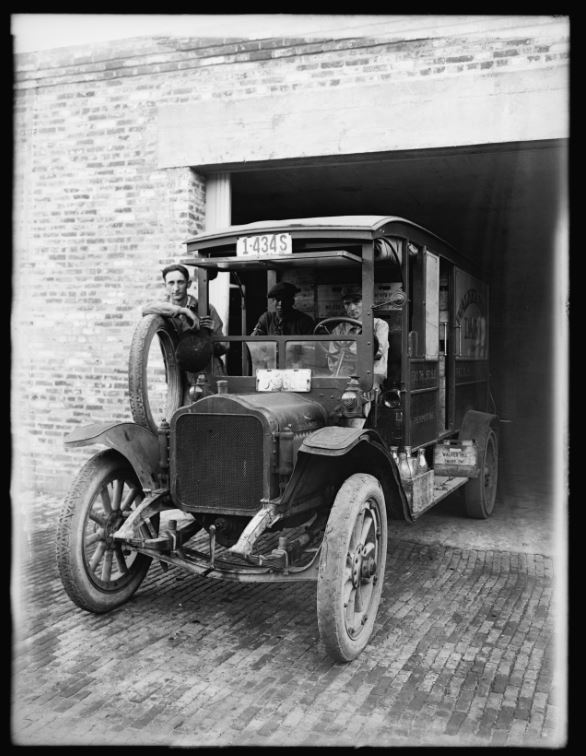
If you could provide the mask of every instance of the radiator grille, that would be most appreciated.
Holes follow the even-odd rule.
[[[176,422],[175,445],[175,497],[184,508],[205,511],[219,511],[229,513],[247,513],[257,511],[263,492],[263,427],[257,418],[247,415],[208,415],[195,413],[182,415]]]

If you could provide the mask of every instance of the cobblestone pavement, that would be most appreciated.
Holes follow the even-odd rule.
[[[565,743],[565,707],[557,655],[555,558],[548,543],[528,543],[517,551],[498,545],[507,519],[514,532],[515,516],[497,509],[494,528],[460,519],[446,506],[432,520],[430,512],[410,528],[391,523],[384,593],[372,641],[360,657],[349,664],[337,664],[326,656],[318,637],[315,584],[275,585],[236,584],[191,576],[172,567],[165,574],[156,562],[132,601],[108,615],[93,615],[76,608],[63,592],[54,561],[54,528],[59,500],[47,497],[35,502],[35,510],[45,516],[29,524],[27,538],[20,539],[13,567],[13,657],[12,738],[17,745],[144,745],[183,746],[274,745],[421,746],[440,745],[558,747]],[[449,535],[475,527],[484,528],[484,549],[475,540],[465,549]]]

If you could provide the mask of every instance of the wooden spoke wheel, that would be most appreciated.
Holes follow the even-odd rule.
[[[59,572],[64,588],[73,602],[85,610],[97,613],[107,612],[126,602],[136,591],[147,573],[152,558],[138,553],[115,539],[113,535],[143,498],[143,491],[136,475],[126,460],[113,450],[106,450],[95,455],[84,465],[74,482],[63,505],[58,524],[56,553]],[[159,516],[157,515],[143,526],[145,537],[157,537]]]
[[[320,558],[317,594],[318,623],[320,635],[329,654],[336,660],[346,662],[355,658],[363,649],[370,639],[380,601],[384,578],[387,544],[387,521],[384,497],[380,484],[372,475],[360,473],[350,476],[340,487],[329,516]]]

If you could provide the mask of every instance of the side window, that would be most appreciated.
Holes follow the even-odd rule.
[[[387,382],[390,387],[399,387],[401,380],[401,364],[403,319],[405,311],[405,298],[406,294],[403,282],[401,269],[402,251],[403,244],[401,239],[393,238],[385,238],[377,240],[375,251],[375,281],[374,292],[375,316],[384,320],[389,326],[389,346],[387,360]]]
[[[409,243],[408,246],[410,258],[410,298],[411,302],[409,332],[409,353],[411,357],[437,359],[439,343],[439,296],[440,286],[439,257],[425,247]]]

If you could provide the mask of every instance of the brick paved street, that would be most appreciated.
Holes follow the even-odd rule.
[[[20,745],[56,744],[201,746],[218,745],[373,745],[488,745],[556,747],[564,743],[563,701],[557,680],[553,559],[551,554],[486,548],[464,548],[442,542],[440,526],[436,540],[417,535],[430,527],[423,517],[414,527],[391,530],[384,593],[372,641],[363,654],[347,666],[331,662],[318,639],[315,584],[279,585],[244,585],[193,577],[172,567],[165,574],[156,562],[133,600],[109,615],[91,615],[74,607],[62,590],[54,560],[54,528],[59,501],[47,498],[34,506],[48,515],[32,524],[15,560],[13,575],[14,660],[12,707],[12,741]],[[449,508],[436,522],[453,521]]]

